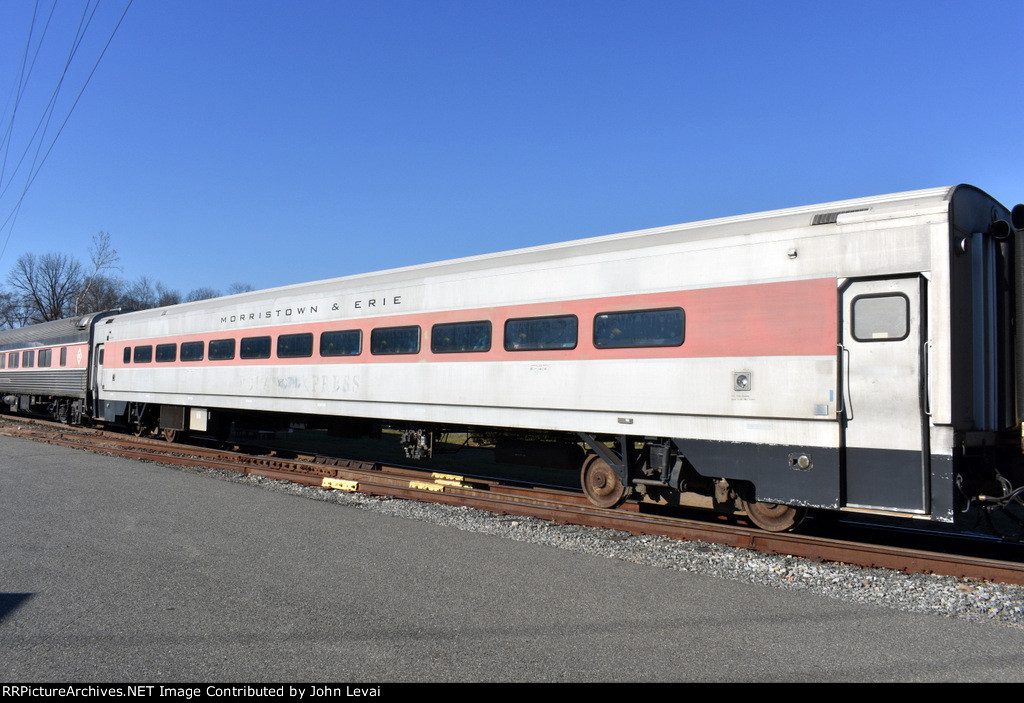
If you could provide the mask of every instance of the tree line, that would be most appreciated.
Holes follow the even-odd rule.
[[[113,247],[108,232],[99,232],[92,240],[87,264],[70,254],[53,252],[40,255],[26,253],[18,258],[0,289],[0,329],[20,327],[25,325],[67,318],[110,309],[139,310],[218,297],[224,293],[208,286],[197,288],[184,295],[143,274],[132,281],[120,277],[119,255]],[[234,283],[227,288],[226,295],[253,290],[250,284]]]

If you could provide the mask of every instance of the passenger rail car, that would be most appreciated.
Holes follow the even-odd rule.
[[[1016,326],[1017,309],[1024,309],[1024,207],[1009,209],[968,185],[825,204],[640,231],[249,293],[165,308],[93,318],[86,387],[71,395],[92,418],[149,432],[224,432],[230,424],[296,420],[338,427],[401,426],[408,456],[428,458],[437,432],[479,428],[511,438],[525,455],[558,455],[569,444],[586,447],[580,481],[592,503],[612,507],[629,497],[744,512],[765,529],[790,529],[808,508],[870,512],[951,523],[969,506],[1003,507],[1021,503],[1021,420],[1024,410],[1024,325]],[[0,379],[18,399],[40,392],[15,383],[23,369],[6,369]],[[15,331],[0,333],[0,348],[16,348]]]
[[[70,319],[60,320],[0,332],[0,400],[10,410],[50,415],[61,421],[79,423],[95,414],[94,384],[90,382],[90,372],[95,370],[90,362],[94,323],[110,313],[94,313]]]

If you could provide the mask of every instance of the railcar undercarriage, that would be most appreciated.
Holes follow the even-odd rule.
[[[1014,441],[1007,441],[997,446],[965,448],[961,471],[956,474],[955,481],[961,504],[961,512],[975,520],[984,531],[1009,540],[1024,540],[1024,455]]]
[[[405,427],[400,440],[408,459],[421,460],[432,458],[438,445],[437,438],[452,432],[467,432],[493,444],[496,460],[507,463],[563,468],[580,471],[580,487],[590,502],[596,506],[612,509],[631,498],[647,503],[701,508],[732,515],[744,515],[757,526],[770,531],[787,531],[798,526],[806,514],[806,508],[758,501],[752,483],[707,477],[699,473],[669,439],[625,436],[601,436],[585,433],[516,433],[509,430],[463,428]]]
[[[89,419],[86,410],[86,405],[83,399],[55,396],[13,395],[3,396],[2,401],[4,408],[10,412],[21,412],[48,417],[63,424],[71,424],[78,425],[87,424]]]
[[[663,438],[513,430],[500,428],[417,426],[366,419],[221,410],[204,411],[204,421],[198,433],[226,440],[232,431],[262,433],[291,428],[325,429],[335,437],[380,437],[383,426],[399,430],[399,441],[408,460],[425,461],[465,446],[492,447],[497,462],[580,472],[579,484],[590,503],[611,510],[628,500],[668,506],[692,507],[745,518],[767,531],[788,531],[798,526],[808,512],[806,507],[757,500],[756,486],[750,481],[701,474],[672,439]],[[964,447],[955,481],[961,513],[973,515],[962,520],[1006,539],[1024,539],[1024,456],[1012,442]],[[189,424],[189,409],[155,404],[124,403],[102,421],[141,436],[156,436],[174,443],[196,429]],[[47,416],[64,424],[87,425],[93,422],[84,399],[10,394],[2,397],[4,410]],[[451,443],[450,434],[466,436],[461,445]]]

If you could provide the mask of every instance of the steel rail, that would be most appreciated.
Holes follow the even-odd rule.
[[[228,451],[135,438],[92,430],[81,431],[58,425],[48,430],[13,429],[5,423],[0,426],[0,433],[74,448],[116,453],[125,457],[181,466],[203,466],[323,488],[327,478],[351,482],[364,494],[471,507],[495,513],[533,517],[565,524],[575,524],[688,541],[697,541],[824,562],[836,562],[864,568],[881,568],[910,573],[923,573],[1024,585],[1024,564],[789,533],[773,533],[743,526],[641,514],[637,503],[628,503],[615,510],[592,507],[581,494],[545,488],[522,488],[482,479],[434,479],[424,472],[357,461],[333,460],[321,462],[246,455]],[[31,423],[37,427],[50,423]]]

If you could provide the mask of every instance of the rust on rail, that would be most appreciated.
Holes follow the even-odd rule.
[[[201,466],[331,489],[356,490],[364,494],[471,507],[500,514],[521,515],[554,521],[690,541],[699,541],[768,553],[870,568],[882,568],[911,573],[923,573],[1024,585],[1024,564],[854,542],[790,533],[772,533],[739,525],[641,514],[637,503],[627,503],[613,510],[594,507],[580,494],[565,490],[511,486],[476,478],[467,483],[463,477],[432,477],[426,472],[368,462],[317,456],[305,462],[274,457],[254,457],[224,450],[135,438],[92,430],[69,430],[64,426],[48,427],[49,422],[0,421],[0,434],[178,466]]]

